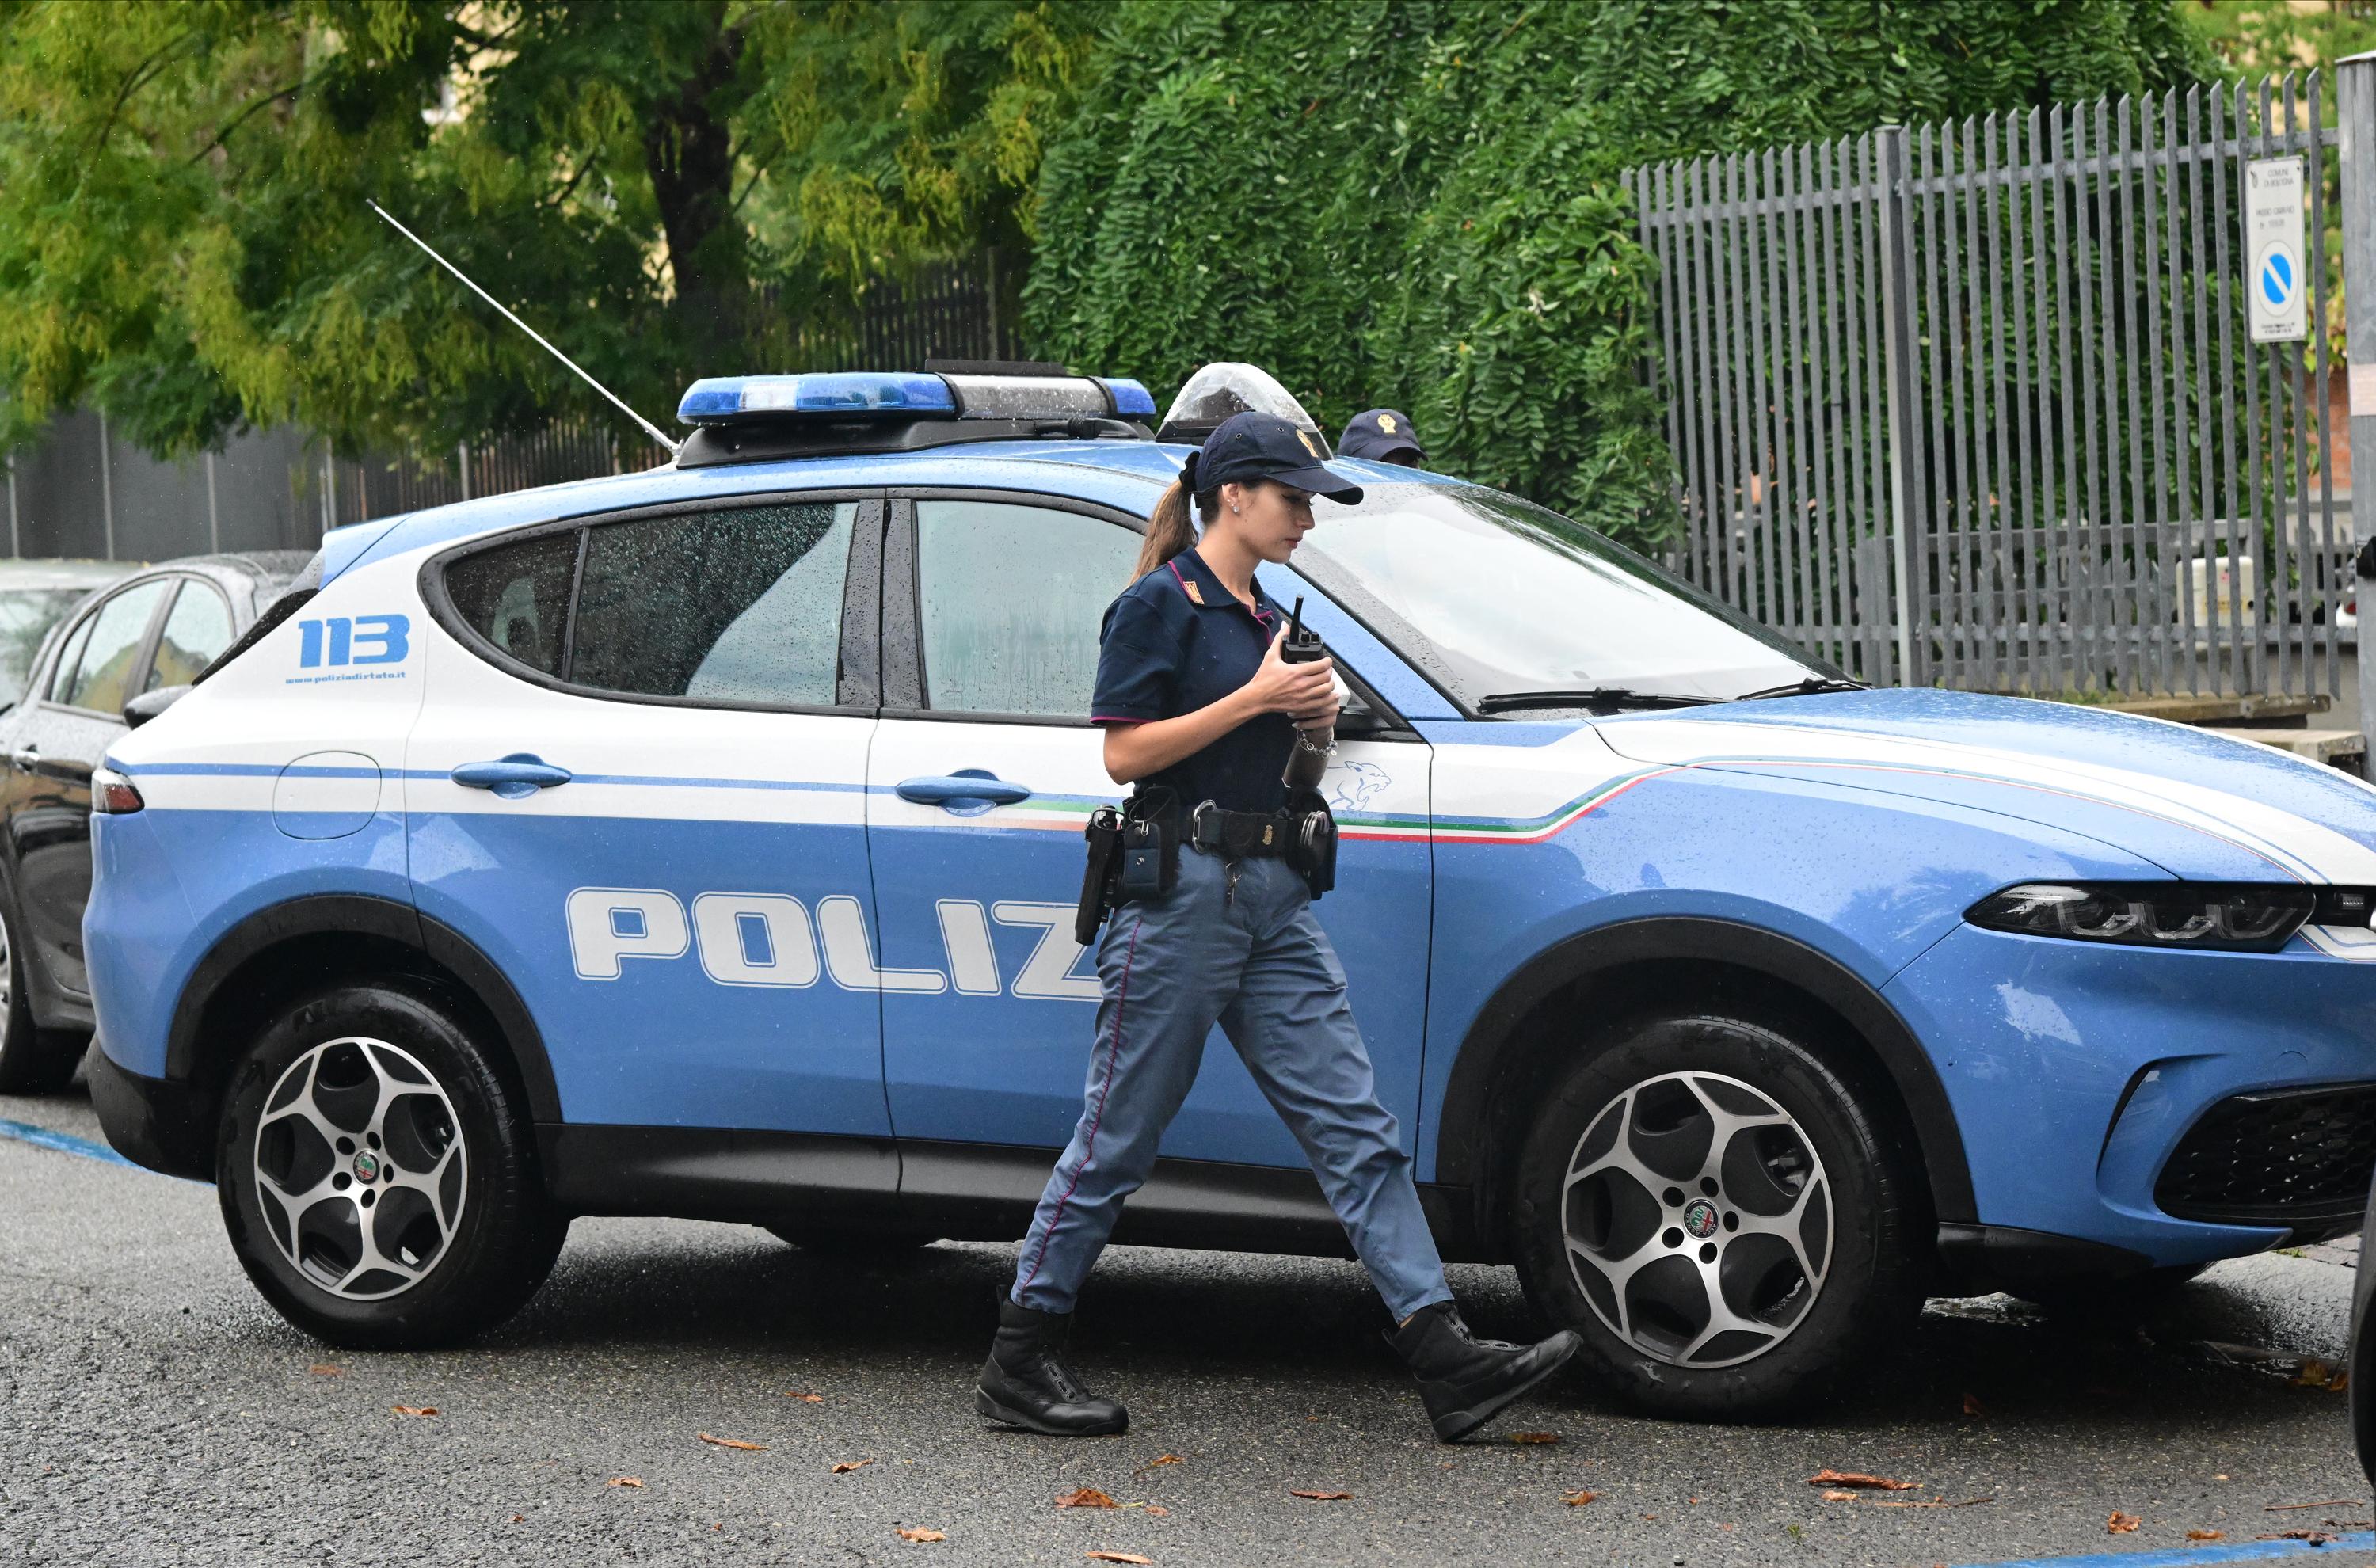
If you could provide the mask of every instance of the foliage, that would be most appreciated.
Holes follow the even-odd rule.
[[[2174,0],[2177,15],[2214,54],[2224,73],[2239,78],[2307,66],[2330,67],[2344,58],[2376,49],[2376,0],[2329,0],[2308,10],[2287,0]]]
[[[135,439],[162,454],[215,443],[238,425],[302,421],[341,442],[445,446],[607,407],[369,214],[374,196],[639,408],[665,412],[691,375],[779,359],[796,329],[843,304],[861,276],[1025,229],[1040,142],[1069,104],[1069,85],[1100,11],[1047,0],[0,0],[0,446],[26,436],[57,410],[92,399]]]
[[[1251,0],[1179,0],[1119,8],[1107,31],[1108,67],[1046,154],[1029,311],[1045,352],[1170,386],[1207,359],[1249,359],[1273,369],[1331,426],[1363,407],[1389,403],[1410,410],[1438,466],[1510,487],[1638,542],[1671,527],[1671,465],[1638,370],[1648,350],[1650,259],[1638,244],[1622,171],[1640,161],[2196,80],[2211,70],[2208,56],[2161,0],[1553,0],[1517,7],[1435,0],[1319,0],[1289,7]]]

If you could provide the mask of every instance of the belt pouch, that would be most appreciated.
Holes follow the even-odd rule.
[[[1117,904],[1152,899],[1169,891],[1177,881],[1180,848],[1179,815],[1176,799],[1170,790],[1159,787],[1135,793],[1126,804],[1121,832],[1121,855]]]
[[[1290,801],[1291,840],[1288,857],[1289,865],[1303,877],[1315,902],[1334,888],[1338,838],[1333,814],[1326,801],[1315,792],[1299,792]]]

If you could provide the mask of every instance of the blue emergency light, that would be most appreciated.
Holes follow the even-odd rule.
[[[696,381],[684,394],[677,412],[681,422],[707,427],[800,420],[1055,420],[1079,418],[1146,419],[1156,413],[1152,394],[1135,379],[1087,376],[954,374],[869,371],[710,377]]]

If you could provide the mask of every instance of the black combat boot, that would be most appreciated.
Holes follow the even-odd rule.
[[[1449,1443],[1462,1439],[1566,1363],[1581,1347],[1581,1339],[1573,1331],[1562,1331],[1531,1347],[1473,1338],[1455,1305],[1447,1301],[1424,1308],[1400,1327],[1387,1331],[1386,1337],[1417,1377],[1438,1441]]]
[[[1002,1297],[998,1330],[977,1387],[976,1408],[983,1417],[1046,1435],[1073,1436],[1120,1434],[1127,1429],[1127,1412],[1120,1402],[1088,1394],[1063,1360],[1063,1351],[1073,1316],[1038,1312]]]

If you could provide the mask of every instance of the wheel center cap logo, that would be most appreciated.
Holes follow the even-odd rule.
[[[1704,1199],[1695,1199],[1684,1208],[1682,1218],[1683,1228],[1693,1239],[1705,1240],[1714,1234],[1718,1228],[1719,1217],[1716,1206]]]
[[[353,1162],[352,1170],[355,1179],[361,1182],[369,1183],[378,1179],[382,1169],[381,1158],[373,1152],[366,1150],[358,1153]]]

